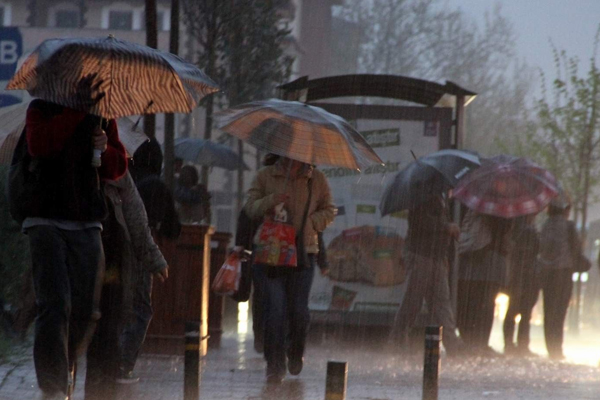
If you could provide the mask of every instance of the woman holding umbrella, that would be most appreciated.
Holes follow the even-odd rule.
[[[267,381],[273,383],[281,382],[286,373],[286,355],[288,371],[293,375],[298,375],[303,367],[303,357],[309,321],[308,301],[314,273],[314,267],[318,250],[317,233],[323,231],[334,219],[334,210],[331,193],[325,176],[310,165],[287,158],[280,158],[275,165],[264,167],[258,173],[248,193],[248,199],[244,209],[251,219],[258,219],[275,214],[277,208],[279,213],[286,213],[297,233],[297,242],[302,241],[304,245],[298,247],[300,253],[302,247],[306,250],[306,258],[299,254],[297,267],[273,266],[265,266],[266,278],[264,282],[265,298],[265,328],[264,351],[267,362]],[[286,343],[286,332],[289,332],[289,343]]]
[[[282,157],[273,165],[265,167],[259,171],[248,194],[245,210],[250,218],[263,218],[269,216],[288,221],[296,232],[297,267],[267,266],[265,284],[265,342],[264,351],[267,362],[267,381],[278,384],[285,376],[287,354],[289,372],[294,375],[300,374],[303,366],[303,355],[309,320],[308,300],[314,272],[314,266],[319,249],[318,235],[335,218],[330,189],[325,177],[320,171],[314,169],[312,165],[328,165],[357,169],[372,162],[383,163],[362,136],[345,120],[320,108],[299,102],[272,99],[248,103],[229,109],[217,116],[217,127],[259,148]],[[255,251],[254,258],[255,263],[264,252]],[[285,254],[293,254],[287,248]],[[290,343],[286,343],[287,332]]]

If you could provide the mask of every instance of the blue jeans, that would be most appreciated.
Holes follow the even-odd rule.
[[[286,357],[303,357],[306,339],[308,333],[310,318],[308,306],[309,296],[314,275],[315,255],[309,255],[309,266],[296,268],[276,267],[267,267],[264,289],[265,315],[265,338],[264,349],[268,373],[280,373],[286,371]]]
[[[265,304],[264,297],[266,274],[266,268],[264,265],[254,264],[252,267],[252,283],[253,287],[252,298],[252,315],[254,339],[254,347],[257,352],[262,353],[264,352],[264,312]]]

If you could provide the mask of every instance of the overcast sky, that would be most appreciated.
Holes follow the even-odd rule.
[[[501,3],[503,15],[509,18],[513,24],[517,39],[516,44],[520,58],[524,58],[530,66],[542,68],[547,74],[554,76],[554,65],[551,47],[549,43],[550,37],[559,50],[566,50],[568,55],[581,58],[583,71],[587,70],[593,49],[594,37],[600,23],[600,0],[447,0],[449,5],[459,7],[479,21],[483,20],[485,11],[491,11],[495,3]]]

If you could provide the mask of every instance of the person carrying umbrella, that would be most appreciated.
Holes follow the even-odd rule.
[[[400,342],[404,346],[408,346],[408,336],[409,330],[413,325],[425,299],[428,309],[431,322],[443,326],[443,343],[448,355],[455,355],[459,353],[462,347],[461,341],[456,334],[456,330],[450,295],[448,275],[448,253],[452,239],[457,240],[460,231],[457,225],[450,222],[445,199],[441,193],[432,193],[420,204],[409,209],[408,228],[405,245],[404,261],[410,274],[405,295],[395,320],[391,336],[393,342]]]
[[[268,266],[264,269],[266,277],[263,288],[265,292],[264,351],[267,362],[267,381],[273,383],[278,383],[285,377],[287,360],[287,368],[292,375],[297,375],[302,371],[305,345],[309,322],[308,300],[313,278],[318,249],[317,232],[323,231],[334,219],[334,208],[329,186],[324,175],[310,165],[282,157],[273,165],[262,168],[258,173],[248,193],[248,199],[244,209],[250,219],[258,219],[274,214],[276,208],[282,204],[306,250],[307,258],[299,254],[297,267]]]
[[[479,157],[473,153],[455,150],[442,150],[414,161],[397,174],[393,181],[386,189],[380,207],[383,215],[408,209],[408,230],[405,241],[404,261],[409,273],[407,289],[390,334],[390,341],[394,346],[399,342],[404,347],[408,347],[408,333],[413,326],[425,300],[429,313],[429,322],[443,326],[443,342],[448,355],[459,355],[463,347],[462,341],[456,334],[456,328],[450,293],[448,273],[448,258],[451,242],[457,239],[460,232],[458,226],[450,221],[446,200],[448,190],[456,184],[459,177],[479,165]]]
[[[103,124],[104,129],[97,125],[95,116],[42,100],[34,100],[29,106],[25,128],[27,149],[31,158],[30,169],[35,179],[33,190],[36,195],[24,214],[23,229],[28,235],[31,248],[35,294],[38,309],[37,313],[34,348],[34,359],[38,383],[44,399],[64,399],[69,393],[77,356],[84,350],[99,317],[99,291],[104,265],[104,256],[100,234],[102,226],[101,221],[106,217],[107,208],[99,180],[117,180],[127,171],[126,151],[120,142],[115,121],[111,120]],[[100,169],[93,167],[90,163],[92,148],[102,152]],[[80,86],[91,89],[91,79],[84,79]],[[88,97],[89,105],[94,104],[103,92],[94,97]]]
[[[472,351],[479,355],[494,357],[498,355],[488,344],[493,323],[496,296],[508,282],[508,262],[511,250],[511,234],[515,217],[540,213],[558,193],[556,181],[552,174],[528,160],[505,155],[501,155],[493,158],[483,160],[480,168],[470,173],[461,180],[454,190],[454,197],[467,206],[468,210],[462,222],[458,249],[459,257],[459,269],[457,322],[461,336]]]

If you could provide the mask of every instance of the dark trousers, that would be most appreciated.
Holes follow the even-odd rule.
[[[133,371],[146,336],[147,330],[151,321],[153,313],[151,299],[153,276],[145,271],[140,271],[135,278],[136,282],[133,297],[133,312],[125,316],[125,320],[124,327],[121,334],[119,346],[120,350],[120,368],[126,372]]]
[[[265,305],[264,296],[266,275],[265,266],[254,264],[252,267],[252,284],[253,288],[252,297],[252,319],[253,323],[254,345],[255,350],[260,353],[264,353],[264,311]]]
[[[310,316],[308,306],[309,296],[314,274],[314,268],[315,260],[313,256],[309,256],[311,266],[294,268],[280,267],[269,267],[266,272],[265,287],[265,335],[264,350],[267,363],[267,371],[275,373],[286,371],[286,356],[293,357],[303,357],[310,320]]]
[[[118,284],[105,284],[102,289],[101,304],[101,310],[102,316],[97,325],[96,331],[87,351],[87,358],[85,388],[85,400],[110,400],[116,398],[116,388],[115,379],[117,375],[119,363],[118,351],[119,329],[121,325],[122,309],[122,287]]]
[[[392,331],[392,339],[403,341],[408,337],[409,328],[412,328],[425,300],[427,305],[429,316],[428,324],[434,324],[443,326],[443,343],[447,350],[453,351],[460,346],[460,341],[455,332],[456,328],[454,316],[452,309],[448,279],[448,272],[445,258],[431,258],[408,252],[405,257],[405,263],[410,266],[410,274],[406,291],[400,308],[397,314]]]
[[[519,349],[528,350],[530,341],[530,322],[533,309],[538,299],[540,289],[537,276],[533,270],[531,271],[523,271],[519,276],[512,279],[509,284],[509,305],[505,317],[503,325],[503,330],[505,347],[510,347],[514,345],[515,319],[517,315],[521,315],[517,336],[517,346]]]
[[[563,340],[564,324],[570,300],[573,285],[572,278],[572,271],[564,269],[544,271],[542,282],[542,286],[544,306],[544,331],[547,350],[550,357],[563,357],[563,352],[562,346]]]
[[[49,393],[61,392],[67,394],[69,383],[69,372],[74,366],[78,355],[84,352],[94,331],[96,322],[100,316],[99,301],[104,258],[99,228],[72,231],[64,230],[51,226],[36,226],[26,230],[30,241],[34,286],[37,308],[34,348],[34,360],[38,384],[42,391]]]
[[[471,349],[476,349],[488,346],[494,318],[495,300],[500,288],[498,283],[483,281],[459,280],[458,284],[457,309],[457,325],[462,339],[466,346]]]

